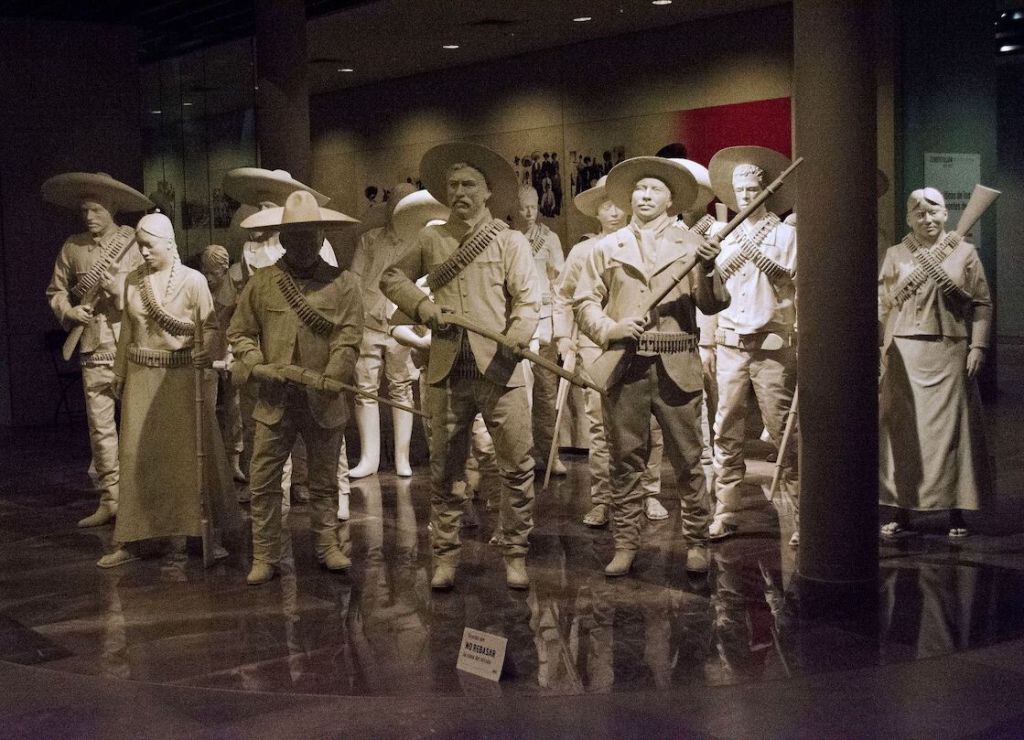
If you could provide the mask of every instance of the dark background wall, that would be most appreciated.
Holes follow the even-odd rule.
[[[138,188],[142,183],[141,137],[139,123],[139,88],[135,33],[124,27],[0,20],[0,172],[0,290],[0,425],[25,425],[49,422],[59,397],[49,357],[43,346],[43,333],[57,326],[43,295],[59,248],[69,234],[83,230],[77,215],[41,201],[40,184],[51,175],[70,170],[103,171]]]

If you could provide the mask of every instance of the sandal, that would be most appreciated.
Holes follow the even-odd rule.
[[[964,527],[951,527],[948,533],[948,538],[952,540],[962,539],[969,536],[969,531]]]
[[[598,528],[606,526],[609,521],[609,508],[607,504],[599,504],[594,506],[588,514],[584,517],[583,522],[586,526],[591,527]]]
[[[657,498],[650,496],[644,499],[644,513],[647,519],[651,521],[658,521],[666,519],[670,516],[667,511]]]

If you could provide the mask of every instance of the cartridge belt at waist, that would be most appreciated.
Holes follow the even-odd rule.
[[[793,332],[758,332],[747,334],[742,334],[727,330],[718,330],[715,334],[716,343],[725,346],[749,351],[762,350],[777,350],[797,346],[797,335]]]
[[[637,355],[646,355],[687,352],[696,352],[698,345],[698,339],[696,335],[685,332],[667,332],[645,331],[638,340]]]
[[[176,350],[159,350],[142,348],[134,344],[128,346],[128,360],[135,364],[150,367],[160,367],[165,368],[188,367],[192,365],[192,352],[191,348]]]

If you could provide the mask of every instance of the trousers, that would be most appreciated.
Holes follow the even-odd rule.
[[[82,365],[82,378],[87,415],[92,461],[101,490],[100,503],[108,506],[116,506],[118,500],[119,482],[118,436],[115,415],[116,401],[111,390],[114,374],[112,366],[104,364],[90,364],[87,359]]]
[[[428,407],[431,418],[430,450],[432,547],[434,560],[457,564],[461,546],[460,531],[466,496],[465,487],[451,485],[463,477],[469,452],[474,419],[480,413],[493,441],[496,459],[502,482],[500,519],[506,555],[523,556],[528,551],[528,538],[533,525],[534,487],[534,461],[531,454],[532,440],[526,387],[502,387],[481,376],[470,378],[454,378],[450,375],[444,382],[428,386]]]
[[[706,541],[710,521],[710,502],[706,479],[700,462],[702,447],[700,421],[701,392],[685,393],[667,375],[658,357],[636,356],[618,384],[609,391],[603,410],[611,457],[613,536],[616,550],[635,550],[639,548],[644,495],[640,482],[648,462],[651,446],[651,414],[655,416],[663,431],[665,450],[677,475],[680,491],[682,529],[689,542]]]

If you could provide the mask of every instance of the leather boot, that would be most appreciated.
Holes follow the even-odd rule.
[[[453,563],[438,561],[434,561],[434,572],[431,581],[431,588],[435,590],[448,590],[452,588],[455,581],[456,571],[456,567]]]
[[[101,503],[94,513],[78,521],[77,526],[80,528],[86,528],[100,526],[108,523],[116,517],[117,508],[116,504]]]
[[[410,461],[410,447],[413,422],[413,413],[398,409],[392,409],[392,416],[394,431],[394,458],[396,475],[403,477],[410,477],[412,473]]]
[[[613,558],[604,569],[605,576],[616,577],[626,575],[630,570],[636,555],[636,550],[624,550],[616,549]]]
[[[260,561],[254,561],[248,574],[246,579],[247,585],[260,585],[268,582],[276,576],[277,572],[276,567],[272,564]]]
[[[325,568],[330,571],[343,571],[351,568],[351,560],[342,551],[340,547],[336,547],[327,551],[320,561]]]
[[[530,579],[526,567],[524,556],[506,556],[505,561],[507,586],[512,589],[527,589],[530,584]]]
[[[377,473],[379,467],[380,449],[380,425],[379,408],[377,404],[364,406],[360,405],[355,405],[355,415],[360,438],[360,459],[357,465],[349,470],[349,477],[353,479],[366,477]]]

